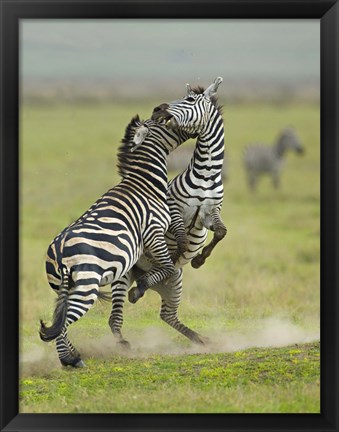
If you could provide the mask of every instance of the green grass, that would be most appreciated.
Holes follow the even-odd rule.
[[[187,413],[258,412],[266,413],[275,412],[319,412],[319,343],[290,346],[285,348],[253,349],[233,353],[182,355],[152,355],[142,359],[113,356],[108,359],[89,358],[87,362],[88,368],[79,370],[62,369],[49,371],[41,375],[22,379],[20,394],[23,412],[77,412],[126,413],[137,412],[141,413],[160,412],[180,413],[184,408]],[[55,405],[55,395],[59,396]]]
[[[117,146],[131,117],[136,113],[146,119],[159,101],[139,102],[125,104],[24,106],[20,113],[20,271],[21,386],[20,409],[24,412],[320,412],[318,343],[303,344],[319,339],[320,272],[320,136],[319,107],[315,105],[229,105],[224,101],[225,143],[229,158],[229,180],[226,184],[222,216],[229,233],[200,270],[185,266],[183,296],[179,314],[183,322],[211,339],[211,345],[203,350],[195,347],[159,319],[159,296],[151,291],[136,305],[126,304],[123,333],[132,344],[132,352],[126,357],[117,351],[107,323],[111,306],[98,303],[83,319],[69,328],[72,341],[83,354],[88,367],[80,371],[60,369],[53,344],[43,344],[38,337],[39,318],[51,321],[55,297],[46,280],[44,269],[44,257],[49,243],[59,231],[81,214],[104,192],[119,181],[116,168]],[[306,148],[304,157],[288,154],[280,191],[274,192],[268,179],[262,179],[256,195],[252,196],[247,190],[241,159],[244,146],[253,141],[272,143],[281,128],[293,124]]]

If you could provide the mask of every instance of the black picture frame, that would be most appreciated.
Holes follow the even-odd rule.
[[[1,298],[0,302],[1,330],[1,431],[75,431],[133,431],[225,431],[338,431],[339,382],[338,377],[338,315],[338,202],[339,82],[339,3],[333,0],[218,0],[205,1],[155,0],[151,1],[123,0],[118,1],[52,0],[39,1],[27,0],[1,0],[1,151],[0,155],[1,169],[1,253],[0,258]],[[19,21],[26,18],[158,18],[204,18],[291,19],[310,18],[319,19],[321,24],[321,414],[316,414],[135,414],[18,414],[18,369],[19,239],[18,148],[19,130]]]

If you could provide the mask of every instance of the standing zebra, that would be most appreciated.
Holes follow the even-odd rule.
[[[178,258],[176,273],[151,288],[159,293],[162,299],[160,317],[171,326],[194,342],[199,343],[204,343],[205,339],[196,332],[184,325],[178,318],[178,308],[180,303],[182,290],[182,266],[190,262],[194,268],[200,267],[211,253],[213,248],[226,234],[226,229],[220,217],[220,211],[223,200],[223,185],[221,176],[224,154],[224,128],[221,113],[221,107],[217,104],[216,91],[223,79],[217,78],[214,83],[205,90],[200,87],[192,89],[188,86],[188,95],[181,100],[168,104],[163,104],[155,109],[152,118],[167,120],[168,125],[175,128],[179,127],[199,134],[195,149],[188,167],[179,175],[169,182],[168,193],[168,200],[172,221],[166,236],[169,251],[175,255],[176,249],[175,233],[177,237],[183,220],[188,241],[187,250]],[[113,305],[109,323],[113,333],[118,339],[119,343],[129,345],[120,332],[123,321],[123,306],[126,292],[136,277],[144,271],[148,271],[152,266],[152,261],[143,255],[135,267],[119,281],[115,281],[112,287],[113,299]],[[133,287],[129,292],[130,301],[135,302],[140,297]],[[214,236],[210,244],[204,247],[209,229],[214,231]]]
[[[269,147],[262,144],[251,144],[245,149],[244,160],[244,165],[247,176],[248,187],[253,191],[255,190],[258,177],[264,174],[271,175],[273,186],[278,189],[280,182],[280,173],[282,166],[285,153],[290,150],[302,155],[304,150],[296,133],[292,128],[286,128],[281,133],[272,147]]]
[[[55,339],[57,351],[62,364],[80,367],[84,365],[79,354],[70,341],[67,335],[67,327],[80,318],[91,308],[97,298],[104,296],[99,291],[99,287],[121,279],[139,259],[144,250],[152,255],[155,265],[137,280],[139,290],[144,290],[170,276],[176,271],[168,251],[164,236],[169,226],[170,216],[167,201],[167,155],[193,134],[165,128],[164,124],[149,120],[142,122],[136,115],[127,127],[118,156],[118,167],[123,180],[100,198],[76,221],[62,231],[53,241],[48,248],[46,262],[46,270],[49,283],[58,295],[52,325],[48,328],[41,320],[40,335],[41,339],[46,342]]]

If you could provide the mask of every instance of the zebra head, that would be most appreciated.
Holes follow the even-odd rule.
[[[189,84],[186,85],[187,90],[187,94],[184,98],[171,102],[168,104],[162,104],[155,108],[152,115],[152,119],[158,121],[165,120],[168,128],[176,129],[177,128],[193,134],[201,134],[204,130],[209,121],[212,114],[217,108],[215,105],[215,97],[218,87],[223,81],[222,77],[217,77],[211,85],[205,90],[200,87],[193,90]]]
[[[123,179],[134,170],[134,166],[140,155],[148,153],[148,156],[165,152],[167,155],[190,138],[196,138],[197,134],[192,134],[179,128],[167,128],[164,120],[159,120],[155,121],[151,119],[141,120],[139,115],[135,115],[127,125],[124,136],[119,147],[117,156],[118,162],[117,166],[119,174]]]
[[[294,151],[295,153],[302,154],[304,153],[304,149],[298,136],[293,128],[290,127],[283,129],[277,140],[276,145],[277,153],[281,155],[290,150],[290,151]]]

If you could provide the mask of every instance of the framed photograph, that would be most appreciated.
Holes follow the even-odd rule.
[[[338,167],[338,53],[339,5],[335,0],[255,1],[69,1],[47,0],[43,2],[2,0],[1,5],[1,323],[1,431],[70,430],[97,431],[147,430],[338,431]]]

